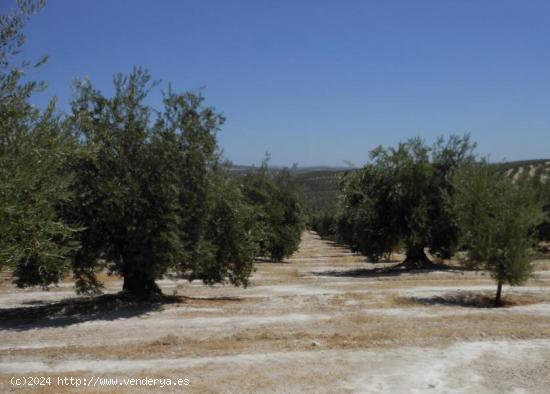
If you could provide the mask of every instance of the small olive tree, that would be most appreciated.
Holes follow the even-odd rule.
[[[482,268],[488,271],[497,283],[495,302],[496,307],[501,305],[502,284],[519,285],[528,279],[532,271],[529,255],[535,240],[535,229],[541,218],[541,210],[536,202],[532,190],[497,173],[487,165],[480,164],[464,167],[453,176],[454,193],[451,199],[461,236],[462,243],[467,250],[466,257],[463,261],[465,265],[475,268]]]

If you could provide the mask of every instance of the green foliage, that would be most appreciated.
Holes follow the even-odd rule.
[[[336,212],[332,211],[325,211],[321,213],[310,216],[308,224],[311,229],[324,238],[333,239],[335,238],[337,231]]]
[[[317,219],[323,216],[330,215],[337,216],[337,207],[339,198],[340,182],[342,178],[361,170],[351,169],[345,170],[337,168],[331,169],[300,169],[293,172],[294,178],[299,186],[303,189],[304,197],[304,208],[310,219],[309,222],[310,228]],[[542,185],[548,185],[550,178],[550,162],[547,158],[546,160],[535,160],[510,162],[490,164],[489,165],[499,172],[511,177],[519,173],[521,167],[525,168],[523,174],[529,173],[535,168],[535,173],[533,177],[542,181]],[[550,239],[550,226],[547,231],[542,234],[549,234],[540,239]],[[547,227],[541,226],[541,230]]]
[[[100,258],[107,261],[111,270],[124,276],[124,289],[133,292],[158,292],[154,279],[165,273],[169,266],[174,264],[180,256],[181,245],[179,236],[178,171],[175,160],[179,153],[175,136],[159,128],[150,126],[152,109],[142,103],[151,87],[149,74],[142,69],[135,69],[128,78],[119,74],[114,78],[115,94],[113,98],[105,97],[88,82],[76,82],[70,122],[73,132],[80,138],[86,154],[74,157],[72,168],[76,176],[72,186],[76,198],[66,208],[66,216],[74,223],[80,223],[86,227],[81,236],[82,247],[75,260],[75,275],[79,291],[95,291],[97,286],[93,272]]]
[[[21,65],[14,67],[12,58],[20,52],[26,40],[23,30],[26,23],[30,16],[40,11],[45,6],[45,0],[18,0],[16,9],[10,13],[0,15],[0,67],[4,72],[8,71],[23,70],[29,66],[29,61],[24,61]],[[45,62],[48,57],[44,57],[35,64],[36,67]]]
[[[75,158],[72,167],[76,175],[73,187],[76,197],[65,213],[72,222],[84,224],[86,228],[82,235],[82,247],[75,260],[75,274],[80,291],[95,291],[98,286],[94,273],[104,260],[110,270],[124,276],[124,290],[141,295],[160,291],[154,281],[170,269],[189,279],[200,279],[210,284],[229,279],[234,285],[247,284],[256,250],[252,234],[253,223],[248,219],[251,215],[237,186],[224,179],[217,169],[218,154],[216,132],[224,119],[211,108],[203,106],[203,96],[190,93],[176,94],[169,90],[164,97],[164,111],[153,121],[153,109],[144,104],[148,93],[155,85],[146,71],[137,68],[127,77],[118,74],[114,80],[116,96],[107,99],[88,82],[78,82],[72,107],[71,126],[85,147],[85,153]]]
[[[489,271],[498,284],[496,303],[500,305],[500,292],[502,284],[518,285],[524,282],[531,274],[532,268],[529,257],[529,252],[534,242],[534,230],[541,218],[540,206],[536,202],[532,189],[496,173],[486,165],[466,166],[455,174],[453,184],[455,190],[452,200],[454,209],[461,232],[462,243],[467,249],[467,260],[464,262],[470,266],[483,268]]]
[[[223,174],[215,174],[214,185],[211,195],[211,207],[206,234],[206,241],[210,244],[207,263],[202,266],[200,270],[194,273],[194,277],[202,279],[207,283],[214,283],[228,277],[232,284],[246,286],[253,269],[253,263],[259,249],[255,235],[257,224],[254,219],[253,208],[247,204],[238,184]]]
[[[0,269],[4,264],[13,269],[16,285],[21,286],[39,285],[44,286],[57,282],[65,276],[70,267],[70,259],[79,246],[75,239],[77,228],[69,226],[59,218],[59,205],[70,200],[72,196],[68,188],[72,178],[66,170],[67,158],[76,152],[76,142],[66,130],[61,120],[55,114],[55,104],[53,100],[43,112],[35,108],[28,102],[33,93],[43,88],[43,84],[35,82],[22,82],[23,70],[28,69],[28,62],[16,68],[11,63],[12,56],[17,53],[24,42],[22,29],[28,16],[40,8],[42,2],[22,1],[18,11],[9,15],[0,15]]]
[[[451,176],[456,169],[465,164],[474,161],[473,149],[474,145],[470,143],[469,135],[461,137],[452,136],[446,141],[440,138],[431,148],[418,138],[411,139],[395,148],[387,148],[379,147],[371,152],[371,162],[361,170],[351,173],[343,179],[341,186],[340,212],[337,225],[339,238],[374,261],[393,250],[398,244],[403,243],[407,251],[407,263],[417,267],[430,263],[423,251],[425,247],[429,247],[431,252],[442,257],[449,257],[456,246],[458,233],[451,213],[444,204],[446,194],[452,194]]]
[[[254,208],[254,215],[257,222],[256,242],[258,243],[260,255],[268,256],[274,261],[280,261],[297,250],[300,240],[301,233],[304,227],[304,219],[300,192],[289,171],[285,170],[274,175],[269,172],[266,159],[258,171],[246,175],[243,179],[243,191],[249,204]]]
[[[519,171],[515,173],[515,181],[533,190],[536,200],[541,206],[543,210],[543,217],[540,223],[537,227],[537,236],[540,241],[550,241],[550,162],[544,162],[542,163],[537,163],[540,165],[531,164],[527,167],[519,175]],[[509,178],[512,174],[505,173]]]
[[[538,232],[538,236],[539,240],[546,241],[550,241],[550,180],[548,180],[543,184],[541,184],[537,189],[537,199],[543,207],[543,211],[544,215],[543,219],[537,228]]]
[[[398,208],[393,189],[394,185],[382,169],[372,166],[367,166],[362,170],[351,174],[342,181],[342,194],[340,204],[340,214],[337,218],[337,226],[339,237],[342,241],[349,244],[353,250],[363,253],[372,261],[378,261],[383,255],[392,250],[399,240],[398,233],[395,228],[399,213],[395,210]]]
[[[203,106],[203,96],[191,93],[174,94],[170,88],[164,99],[165,111],[156,127],[166,129],[173,134],[179,152],[173,163],[177,168],[179,180],[180,232],[180,238],[183,244],[183,253],[178,265],[178,270],[183,273],[198,273],[204,271],[204,266],[212,266],[212,261],[206,237],[212,204],[210,200],[210,195],[213,191],[212,169],[217,165],[218,157],[216,133],[224,121],[223,117],[215,112],[213,108]],[[208,277],[201,275],[208,282]]]
[[[451,257],[457,247],[459,230],[457,226],[453,210],[448,207],[447,200],[448,196],[452,196],[454,192],[452,178],[455,172],[464,166],[475,163],[476,158],[473,152],[476,144],[470,142],[469,134],[462,137],[451,135],[446,142],[442,137],[438,139],[432,148],[431,155],[431,162],[434,170],[430,185],[430,189],[433,194],[430,199],[429,216],[430,223],[429,242],[430,252],[445,259]]]
[[[271,208],[271,222],[274,223],[270,250],[269,251],[273,260],[278,261],[293,254],[298,249],[302,232],[304,228],[304,221],[302,203],[302,198],[298,187],[288,170],[283,170],[277,174],[275,178],[276,192],[273,206]]]

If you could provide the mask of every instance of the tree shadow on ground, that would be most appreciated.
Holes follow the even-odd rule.
[[[345,277],[364,278],[393,277],[405,274],[439,272],[443,271],[452,272],[461,272],[465,270],[463,267],[457,267],[444,264],[432,264],[431,268],[419,269],[411,269],[399,263],[391,267],[375,268],[363,268],[347,270],[341,270],[319,271],[310,273],[316,276]]]
[[[529,305],[541,302],[538,298],[528,295],[507,295],[502,298],[502,305],[498,306],[495,305],[495,298],[494,294],[485,293],[463,292],[456,292],[440,296],[424,297],[410,297],[405,299],[410,302],[414,302],[428,306],[455,306],[473,308],[497,308],[518,306],[525,305]]]
[[[165,304],[186,302],[184,297],[161,295],[148,299],[137,299],[122,293],[90,297],[79,297],[52,302],[41,302],[37,301],[27,302],[30,306],[0,309],[0,331],[4,330],[25,331],[39,328],[58,327],[63,327],[85,322],[98,320],[111,321],[143,315],[162,309]]]

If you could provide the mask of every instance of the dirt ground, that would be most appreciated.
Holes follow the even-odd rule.
[[[143,307],[121,307],[93,313],[64,313],[65,303],[76,298],[70,282],[48,291],[15,289],[5,277],[0,289],[0,392],[234,392],[308,392],[323,393],[346,392],[395,392],[548,393],[550,389],[550,260],[537,260],[535,276],[525,286],[503,289],[509,306],[502,309],[483,307],[484,297],[493,297],[495,285],[486,273],[457,270],[386,274],[370,271],[374,266],[346,249],[323,240],[309,232],[304,234],[300,249],[293,257],[280,264],[259,263],[247,289],[221,285],[210,286],[166,279],[158,282],[166,294],[180,296],[179,301]],[[188,386],[128,386],[121,378],[152,378],[189,379]],[[57,377],[77,377],[98,383],[98,378],[119,378],[115,386],[85,387],[58,386]],[[52,376],[52,385],[19,387],[10,384],[11,378]],[[31,321],[14,320],[14,315],[37,312],[47,313],[42,319]],[[106,293],[118,292],[121,286],[120,278],[106,277]],[[59,305],[54,314],[51,305]]]

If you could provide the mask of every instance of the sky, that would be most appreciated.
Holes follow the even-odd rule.
[[[481,155],[488,155],[492,161],[550,158],[550,1],[428,0],[411,1],[235,0],[48,0],[45,9],[31,18],[25,30],[27,38],[22,57],[33,60],[47,53],[50,61],[30,76],[48,82],[48,90],[32,99],[40,106],[56,95],[61,109],[67,111],[71,93],[71,80],[87,77],[104,93],[112,92],[112,74],[131,71],[133,65],[144,66],[166,86],[170,82],[175,91],[201,90],[207,101],[228,119],[217,136],[225,157],[236,164],[258,164],[269,150],[273,165],[328,166],[364,165],[370,150],[379,145],[392,145],[416,135],[431,143],[440,135],[471,133]],[[0,0],[1,13],[14,6],[15,0]],[[150,97],[153,106],[160,105],[160,91]]]

